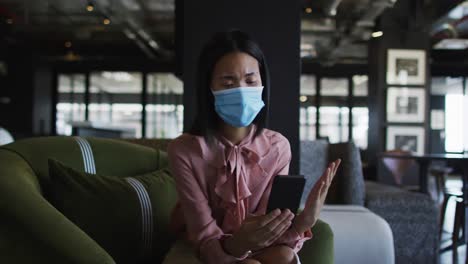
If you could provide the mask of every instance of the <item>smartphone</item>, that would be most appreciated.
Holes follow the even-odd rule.
[[[267,207],[267,214],[273,210],[278,209],[289,209],[292,213],[296,214],[299,208],[302,195],[306,181],[304,177],[300,175],[279,175],[274,178],[272,188],[269,199]]]

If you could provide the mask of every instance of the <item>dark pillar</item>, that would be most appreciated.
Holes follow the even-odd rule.
[[[293,159],[291,163],[291,173],[297,173],[299,169],[299,101],[300,67],[300,18],[301,12],[299,0],[291,0],[286,4],[280,1],[268,1],[264,0],[254,1],[245,0],[233,1],[208,0],[203,2],[195,1],[176,1],[176,19],[183,23],[176,23],[178,40],[182,49],[177,52],[184,55],[181,59],[184,85],[184,129],[189,128],[194,119],[195,99],[194,82],[197,59],[202,46],[216,31],[223,31],[235,28],[249,33],[254,39],[258,41],[269,63],[271,76],[270,117],[270,128],[279,132],[288,138],[291,144]]]
[[[2,86],[0,90],[0,98],[2,99],[0,103],[0,125],[12,133],[13,137],[16,139],[32,136],[33,132],[33,80],[32,55],[19,48],[15,48],[11,46],[6,45],[6,51],[2,62],[6,65],[7,71],[6,75],[2,77]]]
[[[386,130],[389,125],[394,125],[409,126],[413,125],[425,128],[425,153],[429,150],[428,140],[429,120],[429,91],[430,85],[429,60],[430,42],[429,33],[424,29],[425,20],[422,8],[423,0],[401,0],[396,3],[394,7],[385,11],[379,20],[379,29],[383,31],[384,35],[379,38],[371,39],[369,46],[369,145],[368,149],[370,170],[377,180],[388,183],[394,183],[392,178],[379,162],[378,154],[384,151],[386,147]],[[425,122],[416,124],[392,123],[386,123],[386,94],[387,88],[393,86],[386,83],[387,59],[387,53],[388,49],[414,49],[426,51],[426,79],[425,84],[407,86],[422,88],[426,89],[425,114]],[[416,171],[410,178],[406,177],[410,184],[416,183],[418,176]]]
[[[34,68],[34,76],[33,87],[34,91],[33,96],[33,107],[32,112],[33,134],[36,136],[41,136],[50,135],[54,133],[54,131],[51,131],[52,125],[50,124],[56,120],[52,118],[52,110],[55,106],[52,101],[53,87],[54,79],[53,81],[54,76],[52,68],[47,63],[39,62]]]

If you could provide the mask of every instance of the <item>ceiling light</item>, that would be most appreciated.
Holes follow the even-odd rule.
[[[109,25],[111,22],[109,18],[104,18],[103,21],[104,26],[105,25]]]
[[[72,45],[71,41],[66,41],[64,45],[65,45],[66,48],[70,48]]]
[[[88,2],[87,7],[86,5],[86,9],[89,13],[90,12],[94,11],[94,6],[92,2]]]
[[[468,48],[468,40],[466,39],[444,39],[434,45],[433,49],[440,49],[459,50],[463,50]]]
[[[312,8],[308,7],[306,9],[305,7],[305,12],[309,14],[312,13]]]
[[[158,49],[159,47],[159,45],[156,41],[152,40],[150,42],[149,40],[149,45],[155,49]]]
[[[64,57],[65,60],[68,61],[76,61],[81,59],[81,57],[73,52],[74,51],[68,51],[66,55]]]
[[[13,24],[13,19],[9,18],[7,20],[6,18],[6,23],[9,24]]]
[[[299,97],[300,102],[304,103],[305,102],[307,101],[307,96],[303,95]]]
[[[128,38],[134,40],[132,39],[136,39],[136,35],[127,28],[124,28],[123,31],[124,33]]]
[[[381,31],[376,31],[371,34],[371,35],[373,38],[377,38],[383,36],[383,32]]]

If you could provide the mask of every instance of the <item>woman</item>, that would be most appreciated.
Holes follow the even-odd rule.
[[[276,210],[265,214],[272,183],[274,176],[288,174],[291,152],[288,140],[279,133],[266,129],[269,103],[269,81],[268,68],[263,54],[258,45],[245,34],[239,31],[217,33],[202,51],[199,60],[197,78],[198,113],[191,130],[171,142],[168,149],[170,167],[175,178],[179,197],[179,206],[174,210],[173,223],[181,223],[185,237],[194,247],[193,251],[188,250],[189,246],[183,241],[176,243],[166,259],[166,263],[185,263],[189,261],[211,263],[300,263],[297,253],[302,246],[303,242],[312,237],[310,229],[314,226],[324,202],[327,191],[341,161],[332,162],[309,195],[304,211],[296,217],[288,210]]]

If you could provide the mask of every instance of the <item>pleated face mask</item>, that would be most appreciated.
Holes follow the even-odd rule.
[[[251,124],[260,111],[265,105],[262,98],[263,85],[258,87],[240,87],[216,91],[212,91],[215,98],[215,110],[220,117],[228,124],[235,127],[245,127]]]

